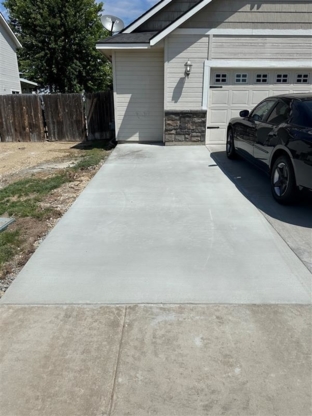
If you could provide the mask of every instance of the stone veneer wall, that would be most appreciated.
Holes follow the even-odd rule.
[[[193,144],[205,144],[206,122],[206,111],[165,111],[165,129],[164,140],[165,144],[184,144],[188,143]]]

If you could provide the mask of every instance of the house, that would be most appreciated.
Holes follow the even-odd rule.
[[[217,144],[225,142],[227,124],[230,118],[238,115],[240,110],[251,109],[264,98],[273,95],[292,92],[312,92],[312,2],[308,0],[162,0],[118,34],[97,43],[97,48],[112,60],[113,69],[116,133],[118,142],[149,142],[162,141],[166,144],[188,143]]]
[[[32,94],[36,93],[38,88],[38,84],[34,82],[28,80],[24,78],[20,78],[21,88],[22,90],[22,94]]]
[[[4,17],[0,11],[0,95],[7,94],[21,94],[21,87],[17,57],[16,50],[22,46],[7,23]]]

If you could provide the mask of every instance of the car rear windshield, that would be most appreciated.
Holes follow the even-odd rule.
[[[308,100],[306,101],[295,101],[293,105],[292,112],[292,123],[298,125],[305,127],[312,128],[312,101]]]

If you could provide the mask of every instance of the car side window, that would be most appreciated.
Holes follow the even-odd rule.
[[[273,107],[277,101],[269,100],[261,103],[254,109],[251,115],[251,118],[255,121],[263,121],[266,117]]]
[[[299,126],[310,128],[312,128],[312,100],[310,101],[303,102],[297,101],[299,102],[293,102],[292,109],[292,113],[291,122]]]
[[[280,101],[275,107],[269,116],[267,122],[274,125],[278,125],[287,121],[289,117],[290,111],[290,106],[284,102]]]

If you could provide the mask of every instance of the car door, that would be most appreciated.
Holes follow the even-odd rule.
[[[269,166],[270,160],[271,155],[274,148],[279,142],[278,131],[279,127],[288,121],[290,113],[290,101],[277,100],[274,107],[271,110],[266,116],[264,120],[260,123],[257,129],[257,133],[256,138],[254,145],[254,157],[259,165],[261,167],[265,169]]]
[[[257,139],[258,130],[260,127],[262,122],[267,116],[275,105],[276,100],[265,100],[258,105],[250,114],[249,116],[244,118],[241,120],[239,140],[236,142],[238,150],[245,155],[254,156],[254,145]]]

